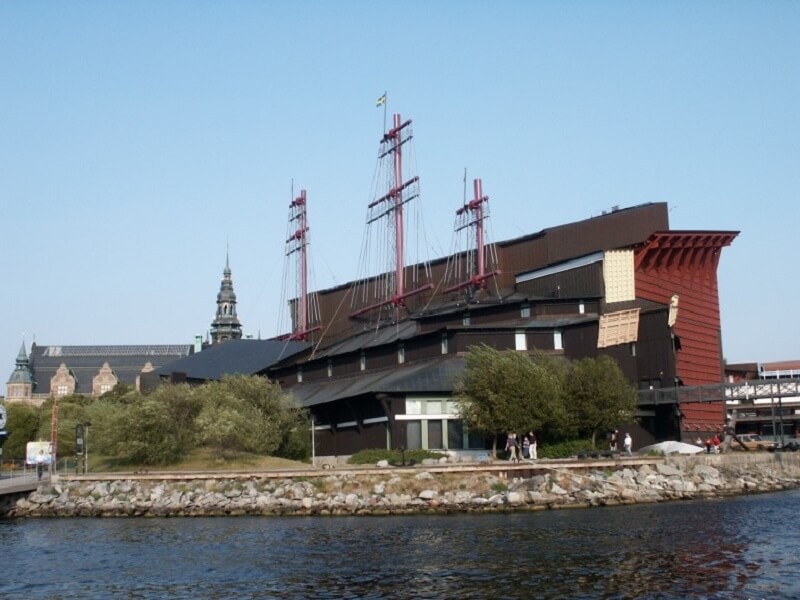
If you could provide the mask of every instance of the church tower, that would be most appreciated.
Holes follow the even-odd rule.
[[[26,352],[24,340],[16,359],[16,365],[15,369],[7,383],[7,400],[31,400],[34,382],[28,356]]]
[[[211,342],[214,344],[231,339],[241,339],[242,335],[242,329],[236,313],[236,298],[231,277],[231,270],[229,264],[229,258],[226,251],[226,263],[217,299],[217,307],[216,316],[211,325]]]

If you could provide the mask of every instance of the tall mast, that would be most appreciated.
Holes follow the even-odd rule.
[[[299,196],[290,203],[290,224],[296,222],[296,230],[287,240],[287,257],[293,254],[297,254],[297,282],[296,317],[294,321],[293,333],[289,336],[289,340],[306,340],[309,333],[321,329],[319,325],[309,329],[308,275],[307,269],[308,265],[307,249],[308,243],[308,231],[306,190],[302,189]]]
[[[351,318],[386,305],[404,306],[406,298],[433,288],[433,284],[427,284],[412,290],[407,290],[405,281],[404,236],[404,204],[415,198],[419,195],[415,185],[420,180],[417,175],[403,182],[403,173],[402,146],[412,138],[409,132],[410,119],[402,123],[400,114],[393,114],[393,128],[384,134],[381,147],[382,151],[379,155],[379,161],[391,154],[393,158],[393,173],[389,191],[368,205],[369,210],[385,205],[385,210],[369,220],[368,224],[390,214],[393,216],[394,260],[394,289],[389,298],[351,313]]]
[[[488,196],[483,195],[481,179],[474,179],[473,185],[474,189],[474,198],[455,212],[457,221],[456,232],[468,227],[473,227],[475,231],[475,264],[468,275],[467,279],[444,290],[444,294],[470,286],[474,289],[485,289],[487,280],[496,275],[500,274],[500,270],[486,271],[484,223],[485,218],[484,203],[488,203]]]

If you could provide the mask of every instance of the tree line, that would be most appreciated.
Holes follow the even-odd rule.
[[[93,451],[123,465],[167,465],[179,462],[196,449],[205,448],[220,452],[233,451],[303,460],[310,456],[309,415],[279,385],[262,377],[238,375],[196,386],[165,384],[146,395],[122,384],[96,399],[77,395],[59,399],[59,431],[57,457],[75,456],[75,426],[91,422],[90,441]],[[493,438],[495,453],[499,436],[511,431],[522,432],[533,431],[547,442],[590,438],[593,448],[599,435],[633,419],[637,393],[611,357],[587,358],[571,362],[539,352],[502,351],[485,345],[471,347],[466,354],[466,369],[454,392],[462,417],[470,429]],[[8,438],[4,450],[5,458],[23,459],[27,441],[50,439],[52,399],[37,407],[17,403],[8,405]]]
[[[570,362],[538,351],[529,354],[513,350],[502,351],[486,345],[472,346],[465,355],[466,365],[465,375],[457,387],[456,394],[462,416],[470,428],[494,438],[493,450],[496,454],[498,436],[508,432],[535,432],[550,441],[561,441],[579,438],[591,440],[592,447],[596,447],[597,438],[621,424],[632,422],[637,401],[636,391],[612,358],[604,355]]]
[[[310,455],[309,419],[307,412],[298,406],[290,396],[282,392],[280,386],[262,377],[235,375],[197,386],[165,384],[146,395],[122,384],[97,399],[74,395],[59,400],[59,429],[57,457],[75,456],[75,429],[78,424],[91,423],[90,436],[91,450],[121,464],[144,465],[164,465],[177,463],[197,448],[207,448],[220,452],[243,452],[302,460]],[[27,441],[50,439],[52,400],[48,400],[41,407],[19,404],[8,405],[8,439],[4,448],[4,457],[14,459],[24,458]]]

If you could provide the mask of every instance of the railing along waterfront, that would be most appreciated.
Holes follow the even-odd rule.
[[[724,400],[728,404],[736,404],[752,402],[756,400],[783,399],[781,400],[794,399],[800,401],[800,379],[753,380],[742,382],[711,384],[696,386],[684,386],[639,390],[639,406],[647,406],[669,404],[719,402]]]

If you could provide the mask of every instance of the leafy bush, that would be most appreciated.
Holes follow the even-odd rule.
[[[381,460],[386,460],[391,464],[402,464],[403,456],[399,450],[375,449],[366,449],[358,452],[350,457],[348,464],[374,464]],[[404,456],[406,464],[418,463],[425,459],[438,459],[447,455],[443,453],[426,450],[406,450]]]
[[[537,453],[539,458],[567,458],[572,457],[581,452],[592,451],[593,449],[591,440],[577,439],[579,440],[570,440],[559,442],[554,444],[540,445]]]
[[[27,442],[36,440],[42,419],[42,412],[35,407],[23,404],[9,403],[7,407],[8,415],[7,428],[9,435],[4,447],[4,458],[17,460],[25,458]],[[49,435],[41,439],[49,439]]]

